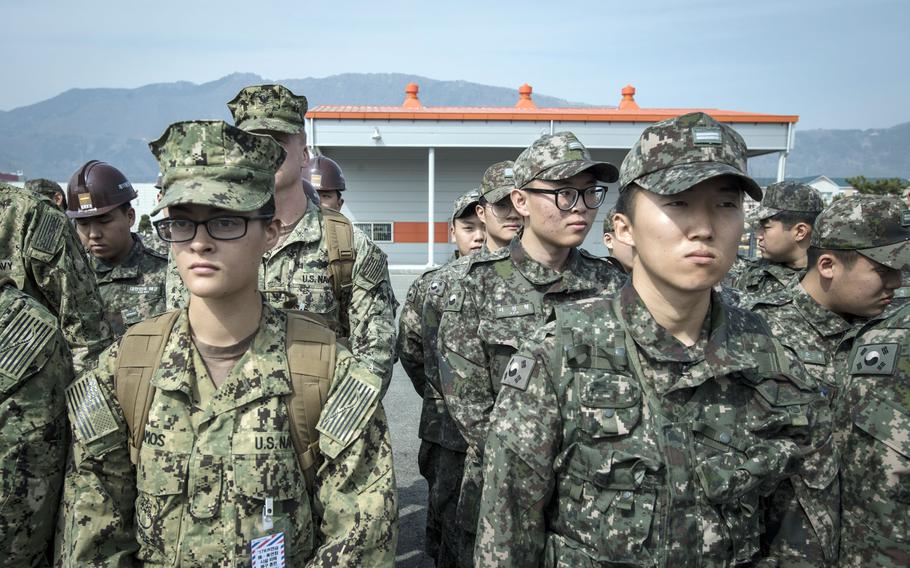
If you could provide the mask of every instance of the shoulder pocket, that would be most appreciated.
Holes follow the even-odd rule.
[[[853,413],[853,422],[857,427],[905,458],[910,460],[910,438],[908,434],[910,430],[910,418],[905,409],[899,409],[888,402],[873,395],[869,395],[860,401]]]

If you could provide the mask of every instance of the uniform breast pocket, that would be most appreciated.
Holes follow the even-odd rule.
[[[278,452],[257,454],[236,454],[232,456],[237,505],[238,549],[242,548],[249,554],[249,543],[252,539],[280,532],[285,536],[286,556],[291,557],[307,557],[314,547],[314,536],[312,512],[302,473],[293,452]]]
[[[160,314],[166,311],[166,305],[164,291],[161,286],[149,286],[143,287],[144,293],[133,296],[129,304],[120,311],[123,323],[127,327]]]
[[[298,304],[297,309],[323,314],[334,312],[337,308],[337,303],[333,291],[331,282],[327,272],[318,274],[314,273],[298,273],[292,277],[289,287],[291,292],[297,297]]]
[[[138,494],[135,512],[137,539],[141,547],[138,556],[143,561],[161,561],[175,557],[177,544],[183,518],[186,499],[185,491],[189,459],[188,455],[149,449],[144,446],[141,454],[137,477]]]
[[[641,419],[641,391],[636,381],[630,377],[593,369],[578,369],[576,373],[576,384],[579,392],[580,408],[579,427],[593,438],[597,438],[626,435],[632,431]]]

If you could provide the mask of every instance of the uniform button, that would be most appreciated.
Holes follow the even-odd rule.
[[[725,444],[729,444],[732,438],[730,434],[728,432],[724,432],[720,434],[719,438],[721,442]]]
[[[623,491],[621,495],[622,500],[627,500],[631,499],[633,495],[631,491]]]
[[[604,410],[604,416],[607,418],[612,418],[615,414],[615,410],[612,408],[608,408]]]

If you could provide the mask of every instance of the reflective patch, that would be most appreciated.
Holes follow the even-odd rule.
[[[379,389],[349,375],[340,387],[330,398],[320,417],[317,430],[342,446],[347,445],[360,430],[371,412],[374,402],[378,397]]]
[[[90,210],[94,208],[90,193],[87,192],[78,194],[78,198],[80,210]]]
[[[66,389],[66,397],[74,432],[81,442],[87,443],[111,433],[118,429],[117,423],[101,391],[96,378],[90,375],[79,380]]]
[[[721,128],[707,127],[696,127],[692,129],[693,137],[695,145],[720,145],[723,141],[723,136]]]
[[[20,380],[32,363],[53,335],[56,327],[50,322],[33,311],[16,302],[7,308],[6,312],[0,317],[0,321],[4,322],[4,327],[0,335],[0,375],[4,375],[16,381]]]
[[[57,215],[48,214],[41,217],[36,230],[31,241],[31,247],[40,251],[47,253],[55,253],[62,234],[64,219]]]
[[[535,363],[534,359],[518,355],[513,355],[508,364],[504,372],[501,380],[501,384],[523,391],[527,389],[531,374],[534,369]]]
[[[126,181],[118,185],[118,189],[122,190],[127,189],[128,189],[132,190],[132,186],[130,182]]]
[[[321,189],[321,174],[312,174],[311,177],[310,181],[314,188],[318,190]]]
[[[858,348],[855,354],[854,359],[851,365],[851,374],[858,375],[889,375],[893,374],[896,359],[899,353],[900,344],[896,343],[888,343],[886,344],[873,344],[863,345]]]

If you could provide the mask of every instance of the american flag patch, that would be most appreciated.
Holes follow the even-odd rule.
[[[342,446],[347,445],[362,426],[369,414],[373,404],[379,393],[379,388],[368,384],[352,376],[348,376],[338,390],[332,396],[323,411],[316,429]]]
[[[87,443],[104,436],[118,429],[117,423],[101,391],[96,378],[90,375],[80,379],[68,388],[66,392],[67,404],[74,430],[80,441]]]
[[[55,326],[44,318],[17,302],[10,306],[0,318],[3,323],[3,328],[0,332],[0,373],[17,381],[21,378],[39,353],[54,334]]]
[[[36,249],[48,253],[56,252],[57,246],[63,227],[64,220],[57,215],[49,214],[44,214],[41,218],[31,240],[31,246]]]

